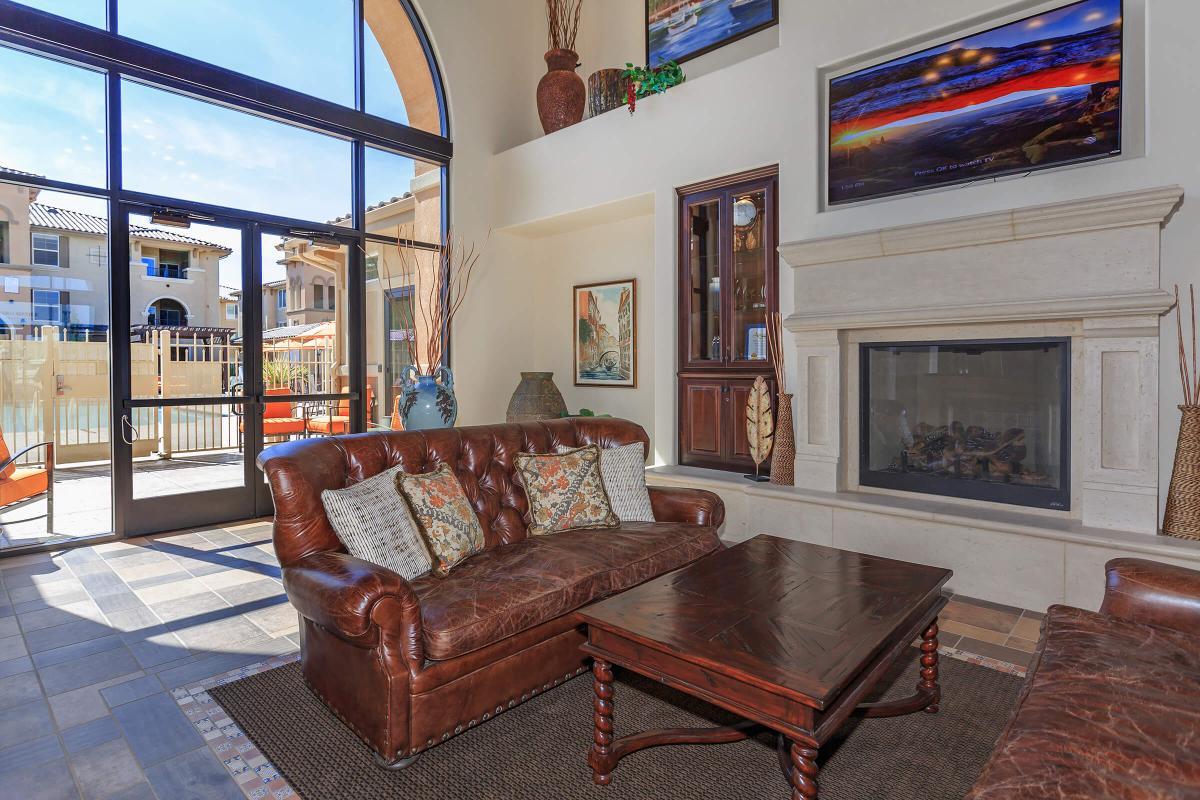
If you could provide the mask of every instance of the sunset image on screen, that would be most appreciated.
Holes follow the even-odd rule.
[[[848,202],[939,185],[1015,173],[1114,154],[1120,151],[1120,98],[1122,67],[1122,0],[1086,0],[833,79],[830,83],[829,162],[829,202]]]

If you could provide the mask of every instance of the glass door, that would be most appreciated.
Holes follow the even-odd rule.
[[[250,224],[172,212],[149,213],[142,209],[125,209],[120,216],[120,234],[127,243],[127,265],[116,280],[128,317],[118,359],[125,373],[117,384],[122,412],[117,424],[122,479],[117,491],[127,499],[118,505],[128,535],[243,519],[262,513],[256,498],[253,461],[260,439],[258,418],[254,413],[257,385],[246,378],[257,369],[256,329],[242,329],[256,314],[243,314],[245,295],[258,296]]]
[[[361,350],[362,330],[362,250],[349,239],[308,231],[255,224],[253,234],[255,278],[259,281],[261,325],[245,337],[246,348],[252,348],[260,368],[261,384],[255,389],[257,413],[260,417],[262,448],[297,438],[343,435],[362,431],[375,399],[373,385],[365,389]],[[260,505],[270,503],[269,492],[262,477],[257,482]]]

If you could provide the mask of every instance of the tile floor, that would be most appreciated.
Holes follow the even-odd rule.
[[[252,795],[239,759],[219,759],[200,720],[180,709],[193,686],[271,659],[286,659],[297,650],[297,617],[284,596],[270,542],[270,521],[260,521],[150,537],[49,554],[0,559],[0,797],[27,800],[179,800],[241,800]],[[955,595],[942,616],[942,644],[951,654],[993,665],[1003,661],[1019,672],[1028,663],[1041,615]]]

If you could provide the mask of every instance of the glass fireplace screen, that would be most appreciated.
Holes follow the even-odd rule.
[[[1063,510],[1070,505],[1070,342],[1066,339],[867,344],[861,346],[860,485]]]

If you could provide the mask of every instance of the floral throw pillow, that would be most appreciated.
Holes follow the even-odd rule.
[[[397,487],[407,500],[431,554],[433,573],[444,578],[453,567],[484,548],[484,533],[477,517],[459,481],[449,466],[443,464],[439,469],[431,473],[417,475],[401,473],[396,478]]]
[[[620,520],[613,511],[602,477],[600,450],[595,444],[564,453],[541,455],[522,453],[515,457],[517,472],[526,492],[529,503],[529,532],[534,535],[544,535],[569,530],[619,527]]]

